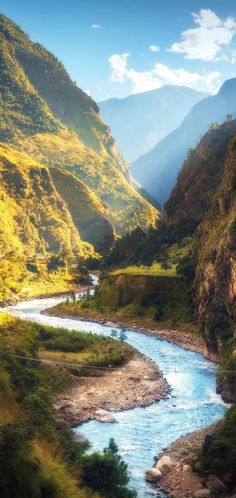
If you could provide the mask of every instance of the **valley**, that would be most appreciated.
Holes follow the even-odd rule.
[[[164,498],[235,498],[236,487],[236,78],[233,71],[235,56],[230,45],[236,32],[236,22],[233,17],[220,17],[209,8],[192,14],[193,28],[180,32],[181,41],[164,41],[164,35],[179,29],[175,18],[171,29],[164,27],[162,15],[149,16],[148,25],[159,23],[160,44],[154,44],[143,20],[137,33],[136,21],[141,12],[147,16],[140,2],[127,30],[125,14],[119,28],[115,27],[125,2],[112,6],[103,0],[93,20],[87,4],[71,1],[74,7],[59,6],[52,12],[50,2],[44,10],[51,14],[42,21],[29,10],[21,27],[15,21],[22,16],[0,14],[0,426],[0,498],[144,498],[149,495]],[[165,59],[181,57],[183,67],[167,66]],[[208,43],[203,42],[201,33],[220,38]],[[208,69],[195,62],[205,50],[210,50],[202,59]],[[128,49],[127,40],[133,29],[135,34]],[[173,3],[166,20],[171,17],[176,7]],[[193,35],[191,47],[185,40]],[[106,14],[111,22],[105,26]],[[145,38],[146,48],[139,44]]]

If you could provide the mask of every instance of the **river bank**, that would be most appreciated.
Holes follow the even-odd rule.
[[[173,443],[156,459],[155,466],[146,473],[147,479],[150,474],[149,480],[152,480],[152,473],[153,469],[153,482],[155,486],[155,472],[156,474],[156,486],[164,491],[169,497],[180,498],[205,498],[214,496],[227,497],[236,495],[228,494],[226,485],[213,474],[204,474],[201,462],[201,458],[202,450],[206,436],[210,439],[215,431],[220,426],[221,422],[219,422],[189,434],[179,439]]]
[[[158,401],[166,396],[169,390],[167,382],[164,378],[158,367],[150,360],[139,353],[135,353],[134,357],[121,367],[111,371],[105,371],[99,374],[97,373],[81,377],[73,377],[72,385],[68,392],[60,396],[55,404],[61,419],[69,425],[74,427],[86,421],[93,419],[106,422],[115,422],[110,412],[114,411],[127,410],[138,406],[143,407]]]
[[[103,318],[100,318],[97,313],[91,317],[90,311],[84,310],[82,315],[74,314],[66,314],[59,311],[58,312],[57,305],[42,312],[43,315],[54,316],[59,318],[83,321],[100,324],[108,327],[115,326],[113,327],[127,328],[136,332],[155,337],[159,339],[167,341],[188,350],[202,354],[206,358],[218,363],[218,358],[214,357],[208,352],[204,341],[200,335],[180,329],[158,328],[156,323],[152,320],[147,318],[136,317],[135,319],[128,319],[117,320],[115,314],[107,312],[102,313]]]
[[[170,395],[164,397],[156,404],[151,401],[143,408],[139,408],[141,402],[135,403],[136,408],[128,410],[128,406],[132,406],[130,400],[125,400],[124,408],[116,412],[115,416],[118,422],[113,424],[102,424],[94,420],[89,420],[78,428],[79,433],[93,442],[94,451],[99,451],[106,446],[110,436],[115,439],[119,447],[122,456],[129,466],[132,486],[138,490],[138,496],[142,497],[145,489],[150,490],[144,479],[145,471],[153,465],[152,455],[162,452],[164,448],[184,434],[189,433],[198,427],[207,426],[212,421],[217,421],[223,414],[223,408],[215,396],[215,368],[212,364],[195,353],[183,348],[178,348],[162,337],[160,341],[151,330],[148,334],[137,333],[137,325],[142,333],[140,322],[134,322],[131,330],[130,325],[126,325],[126,342],[155,363],[164,374],[171,388]],[[115,324],[106,322],[106,326],[100,325],[94,320],[89,320],[84,316],[84,324],[76,320],[61,319],[50,314],[45,314],[45,310],[57,304],[57,300],[48,298],[35,300],[28,303],[21,303],[8,311],[14,315],[26,319],[31,319],[44,325],[94,333],[113,337]],[[94,378],[88,377],[86,381],[88,390],[92,386]],[[112,395],[116,404],[119,395],[114,386]],[[86,402],[93,400],[94,393],[90,392]],[[123,335],[123,330],[117,330],[117,338],[119,338],[119,333]],[[129,392],[133,390],[134,384],[130,384]],[[139,377],[143,378],[145,374],[141,372]],[[68,400],[64,400],[62,404],[66,405]],[[104,377],[100,377],[102,386]],[[125,380],[120,384],[125,387]],[[212,403],[208,401],[212,395]],[[96,407],[101,411],[100,404]],[[187,366],[191,364],[191,371]],[[122,376],[117,375],[118,380]],[[133,372],[132,377],[136,376]]]

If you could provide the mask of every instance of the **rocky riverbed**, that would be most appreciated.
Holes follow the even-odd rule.
[[[146,406],[158,401],[167,395],[168,391],[168,385],[160,371],[152,361],[135,352],[134,357],[123,366],[117,369],[110,371],[105,371],[101,376],[101,373],[96,373],[87,377],[73,377],[72,385],[70,389],[67,393],[60,396],[56,403],[56,408],[59,412],[62,419],[71,426],[75,426],[87,420],[96,419],[102,422],[115,422],[111,412],[121,410],[125,410],[139,406]]]
[[[219,497],[223,498],[230,497],[236,498],[236,494],[228,494],[226,484],[213,474],[204,474],[202,467],[200,455],[201,455],[203,446],[206,436],[211,437],[220,421],[218,424],[214,424],[205,428],[194,432],[179,439],[167,448],[156,461],[155,466],[151,469],[147,470],[146,475],[146,480],[161,488],[167,493],[170,498],[196,498]]]

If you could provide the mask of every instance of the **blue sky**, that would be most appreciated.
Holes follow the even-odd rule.
[[[0,11],[16,22],[30,35],[33,40],[41,43],[54,53],[63,63],[72,77],[80,87],[89,92],[98,101],[111,97],[121,97],[159,87],[165,84],[183,84],[199,90],[215,93],[224,80],[236,76],[236,7],[235,0],[210,0],[206,2],[195,0],[40,0],[0,0]]]

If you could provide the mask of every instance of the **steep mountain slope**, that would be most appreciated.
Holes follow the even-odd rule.
[[[178,128],[165,138],[151,151],[147,154],[143,156],[132,164],[132,170],[135,177],[143,186],[147,190],[162,203],[167,200],[171,191],[175,184],[177,176],[183,162],[187,155],[189,148],[195,147],[201,135],[205,134],[211,123],[216,122],[222,123],[228,114],[236,115],[236,78],[225,82],[216,96],[207,97],[195,105],[183,122]]]
[[[111,128],[113,134],[118,142],[126,160],[130,161],[134,161],[142,155],[152,149],[159,141],[173,130],[179,125],[195,103],[204,98],[206,94],[198,92],[186,87],[166,85],[158,89],[129,96],[123,99],[119,99],[113,98],[99,103],[101,115]]]
[[[140,275],[140,264],[146,264],[146,276],[151,274],[152,268],[149,264],[156,262],[153,268],[159,277],[168,279],[172,275],[184,281],[192,298],[196,321],[203,336],[209,353],[214,358],[218,358],[225,354],[230,338],[233,342],[227,360],[228,370],[236,370],[236,340],[234,339],[236,328],[236,169],[236,120],[229,121],[212,128],[200,141],[199,145],[192,151],[179,174],[177,184],[165,206],[164,218],[157,228],[145,234],[142,230],[137,230],[119,240],[106,261],[107,268],[121,267],[117,272],[122,273],[122,267],[128,266],[126,273]],[[169,306],[169,316],[173,313],[174,305],[178,305],[178,298],[172,303],[172,294],[167,292],[164,296]],[[160,292],[153,295],[153,301],[160,312]],[[234,394],[231,394],[232,399],[236,399],[236,377],[234,373]],[[147,299],[142,305],[147,308]],[[131,288],[126,291],[132,296]],[[227,383],[227,376],[221,384]],[[181,328],[181,317],[178,318]],[[183,317],[185,309],[181,310]]]
[[[26,77],[20,65],[15,59],[14,52],[0,31],[0,68],[1,73],[0,84],[0,140],[10,142],[14,140],[18,140],[23,134],[27,135],[39,132],[55,132],[61,127],[58,121],[53,117],[44,101],[40,98],[35,90]]]
[[[78,228],[81,238],[91,243],[99,253],[103,253],[109,250],[114,243],[115,239],[114,229],[107,216],[107,210],[95,195],[80,180],[73,175],[61,169],[56,169],[52,168],[50,171],[55,187],[65,201],[72,217],[74,224]]]
[[[0,176],[1,180],[0,197],[1,224],[0,231],[0,300],[7,296],[21,291],[31,278],[37,279],[39,275],[39,266],[42,266],[43,279],[47,280],[47,274],[44,270],[52,257],[56,256],[58,261],[62,260],[62,266],[69,262],[76,262],[80,257],[84,258],[95,255],[92,246],[82,241],[64,201],[55,188],[48,169],[38,163],[28,156],[17,151],[8,145],[0,144]]]
[[[127,165],[124,161],[113,138],[110,133],[109,127],[104,123],[98,113],[99,110],[97,104],[71,80],[63,65],[48,51],[44,47],[37,43],[33,43],[21,29],[4,16],[0,16],[0,31],[14,49],[15,57],[22,67],[30,82],[40,95],[47,103],[54,116],[58,117],[63,123],[76,132],[84,144],[93,149],[100,154],[112,157],[117,167],[129,178],[129,170]]]
[[[184,163],[178,176],[177,182],[171,194],[170,198],[165,205],[164,218],[166,223],[170,225],[189,226],[189,235],[191,235],[211,206],[213,196],[218,188],[223,176],[225,164],[225,159],[227,155],[229,143],[231,139],[236,134],[236,121],[230,121],[221,126],[211,129],[200,141],[198,146],[190,153],[189,157]]]
[[[236,212],[236,120],[209,131],[203,138],[197,148],[193,151],[180,172],[176,186],[166,206],[165,219],[170,226],[181,226],[191,221],[189,228],[189,235],[193,234],[195,243],[196,275],[194,286],[194,299],[196,315],[202,332],[205,338],[208,349],[213,355],[221,355],[229,338],[234,336],[235,329],[236,267],[236,245],[235,240]]]
[[[30,153],[37,161],[50,167],[62,167],[71,171],[83,181],[92,189],[102,202],[107,204],[109,218],[119,233],[139,225],[145,228],[155,223],[157,211],[135,191],[127,179],[129,175],[128,168],[117,151],[107,126],[103,122],[102,129],[96,126],[101,121],[99,116],[96,112],[96,104],[85,94],[72,83],[64,69],[53,56],[37,44],[33,44],[25,34],[12,22],[1,15],[0,20],[0,33],[2,38],[1,51],[1,64],[0,69],[3,97],[0,102],[1,119],[0,140],[10,143],[20,150]],[[78,126],[82,127],[88,138],[87,142],[94,141],[92,137],[97,136],[97,143],[91,149],[78,137],[79,128],[71,123],[76,115],[78,119]],[[66,116],[65,120],[74,131],[70,130],[50,112],[53,107],[59,117]],[[29,78],[37,83],[38,90],[33,86]],[[40,97],[39,92],[46,98],[48,103]],[[29,73],[29,77],[24,70],[23,64]]]

